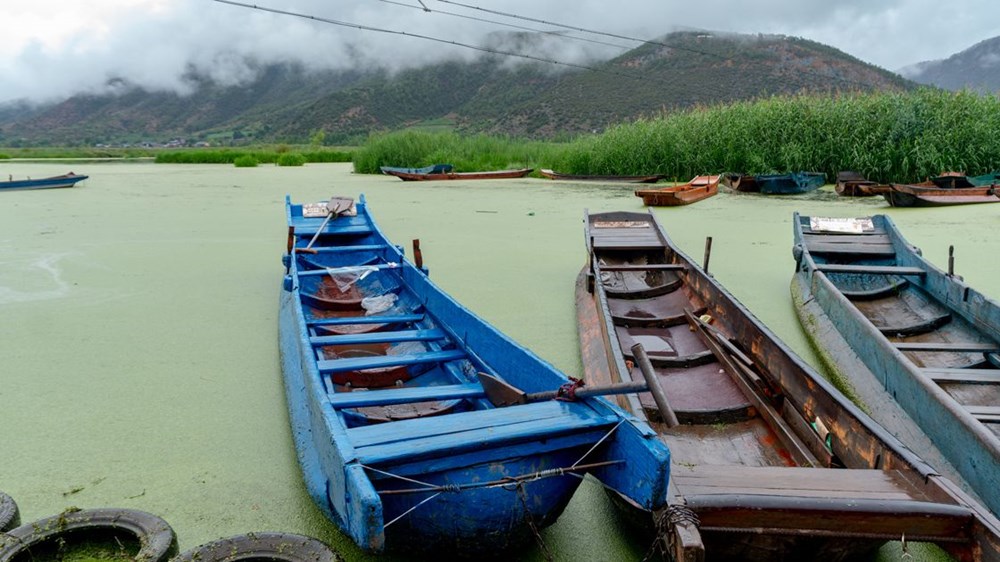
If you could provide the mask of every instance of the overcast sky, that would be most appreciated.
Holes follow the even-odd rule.
[[[341,68],[354,65],[410,66],[446,57],[474,57],[475,51],[421,39],[358,29],[205,0],[10,0],[3,8],[3,29],[0,33],[0,102],[22,98],[52,102],[81,91],[104,92],[113,78],[122,78],[152,90],[190,91],[184,72],[194,69],[229,85],[252,79],[253,71],[245,62],[248,55],[258,62],[299,61],[316,68]],[[246,0],[246,3],[348,23],[430,36],[446,40],[480,45],[491,32],[515,30],[510,27],[448,15],[457,14],[539,30],[566,31],[553,23],[649,40],[679,27],[748,33],[777,33],[802,37],[831,45],[863,60],[891,70],[925,60],[942,59],[1000,33],[1000,3],[996,0],[803,0],[547,0]],[[570,63],[598,53],[613,55],[638,45],[625,39],[567,31],[596,42],[571,41],[547,35],[541,56]],[[506,17],[483,9],[541,20],[548,23]],[[414,9],[422,1],[431,11]]]

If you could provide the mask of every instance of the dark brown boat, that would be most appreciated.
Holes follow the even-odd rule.
[[[684,184],[656,189],[643,189],[635,191],[635,195],[642,198],[644,206],[677,206],[690,204],[717,195],[720,175],[712,176],[705,175],[696,177]]]
[[[393,175],[405,181],[461,180],[500,179],[521,178],[526,176],[531,173],[534,169],[528,168],[509,170],[470,172],[455,172],[427,173],[406,171],[402,171],[398,169],[383,167],[382,172],[388,175]]]
[[[1000,193],[995,185],[962,188],[940,187],[929,181],[918,184],[891,184],[868,189],[870,191],[881,194],[892,207],[925,207],[1000,202]]]
[[[590,182],[610,182],[633,183],[654,183],[666,177],[662,174],[646,175],[590,175],[568,174],[558,173],[549,169],[540,169],[539,172],[545,178],[556,180],[585,181]]]
[[[756,177],[752,175],[730,173],[722,175],[721,184],[738,192],[759,192],[760,188],[756,181]]]
[[[877,195],[870,189],[876,187],[879,183],[867,179],[860,173],[852,171],[842,171],[837,174],[835,189],[839,196],[864,197]]]
[[[869,553],[887,541],[933,542],[960,560],[1000,560],[1000,522],[982,506],[905,447],[792,352],[713,278],[675,247],[651,213],[611,212],[585,216],[589,260],[576,284],[581,349],[588,382],[604,385],[643,379],[642,369],[651,370],[665,396],[660,405],[650,393],[618,396],[619,405],[648,420],[671,450],[672,464],[667,509],[655,515],[674,560],[846,560]]]

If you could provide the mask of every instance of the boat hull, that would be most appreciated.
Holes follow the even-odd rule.
[[[384,171],[386,174],[395,176],[404,181],[427,181],[450,180],[472,180],[524,178],[534,170],[528,168],[523,169],[476,172],[457,172],[435,173],[416,173],[392,170]]]
[[[26,190],[43,189],[66,188],[74,187],[79,182],[89,178],[87,176],[70,173],[64,175],[32,180],[33,179],[20,180],[0,181],[0,191],[9,190]]]
[[[542,169],[538,172],[544,177],[554,180],[597,182],[643,183],[655,183],[666,177],[660,174],[652,175],[592,175],[566,174],[558,173],[548,169]]]
[[[757,187],[761,194],[774,194],[783,195],[804,193],[815,190],[825,184],[823,173],[799,172],[799,173],[768,175],[759,175],[755,177]]]
[[[650,189],[636,190],[635,195],[643,200],[643,204],[647,206],[678,206],[691,204],[713,196],[718,193],[718,187],[721,176],[698,176],[686,184],[658,189]]]
[[[960,188],[942,188],[935,186],[926,186],[906,184],[891,184],[881,192],[884,198],[893,207],[927,207],[1000,202],[1000,196],[997,192],[995,186]]]

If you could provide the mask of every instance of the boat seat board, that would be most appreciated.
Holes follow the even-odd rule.
[[[356,334],[352,334],[325,336],[315,336],[310,338],[310,343],[314,346],[367,344],[372,343],[393,343],[415,341],[433,341],[450,337],[442,329],[419,329],[417,330],[405,330]]]
[[[405,404],[429,401],[475,398],[481,398],[485,396],[482,386],[477,383],[468,383],[464,384],[392,388],[377,390],[328,393],[327,399],[333,408],[351,408]]]
[[[905,336],[926,333],[934,330],[943,326],[951,321],[952,317],[950,313],[943,313],[935,316],[910,323],[888,326],[875,326],[881,333],[888,336]]]
[[[458,350],[444,350],[422,353],[391,355],[382,355],[371,357],[354,357],[317,361],[319,373],[329,374],[387,367],[436,363],[458,360],[466,358],[465,352]]]
[[[657,270],[678,271],[678,270],[682,271],[687,269],[686,265],[678,264],[629,264],[625,265],[606,265],[600,266],[601,271],[652,271]]]
[[[863,497],[888,500],[926,500],[926,498],[894,472],[880,470],[797,467],[752,467],[737,465],[698,465],[691,467],[675,467],[671,474],[684,496],[712,494],[758,494],[801,497]]]
[[[965,406],[966,410],[974,417],[978,420],[985,423],[1000,423],[1000,406]]]
[[[348,429],[347,434],[360,461],[366,464],[390,463],[416,458],[424,458],[442,455],[453,455],[464,451],[491,448],[513,442],[542,440],[564,434],[610,426],[618,421],[618,417],[601,415],[584,405],[555,400],[508,407],[457,413],[450,415],[399,421],[391,424],[378,424]]]
[[[917,267],[876,265],[836,264],[828,264],[825,263],[816,265],[816,269],[822,272],[845,273],[878,274],[909,275],[914,275],[921,276],[926,275],[926,271]]]
[[[809,232],[808,227],[804,227],[803,231],[804,239],[811,249],[812,244],[821,242],[825,244],[842,244],[853,245],[858,244],[891,245],[891,239],[885,231],[876,232],[869,234],[853,234],[821,233]]]
[[[893,342],[895,348],[901,351],[932,352],[1000,352],[1000,348],[997,344],[980,342],[972,343],[938,342]]]
[[[834,255],[852,255],[868,257],[893,257],[897,254],[891,243],[857,243],[853,244],[835,243],[826,240],[818,241],[811,241],[807,240],[807,247],[810,252],[815,254]]]
[[[310,248],[313,251],[321,254],[332,253],[345,253],[367,251],[376,251],[383,250],[389,246],[385,244],[364,244],[360,245],[327,246]]]
[[[969,383],[980,383],[984,384],[995,383],[1000,383],[1000,369],[960,369],[938,368],[927,368],[922,370],[924,374],[936,382]]]
[[[651,226],[644,228],[591,228],[592,244],[594,249],[615,250],[637,250],[666,248],[663,242],[659,237],[657,230]]]
[[[421,322],[424,318],[424,314],[380,315],[362,316],[319,318],[307,321],[307,327],[319,326],[355,325],[356,324],[408,323]]]
[[[896,295],[900,293],[910,283],[906,279],[900,278],[887,278],[888,282],[884,285],[876,288],[854,290],[844,289],[839,290],[846,298],[857,301],[876,300]]]

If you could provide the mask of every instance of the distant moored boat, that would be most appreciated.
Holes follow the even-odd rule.
[[[6,181],[0,181],[0,190],[19,190],[38,189],[61,188],[74,187],[76,183],[89,178],[87,175],[80,175],[70,172],[68,174],[38,179],[15,180],[11,177]]]

